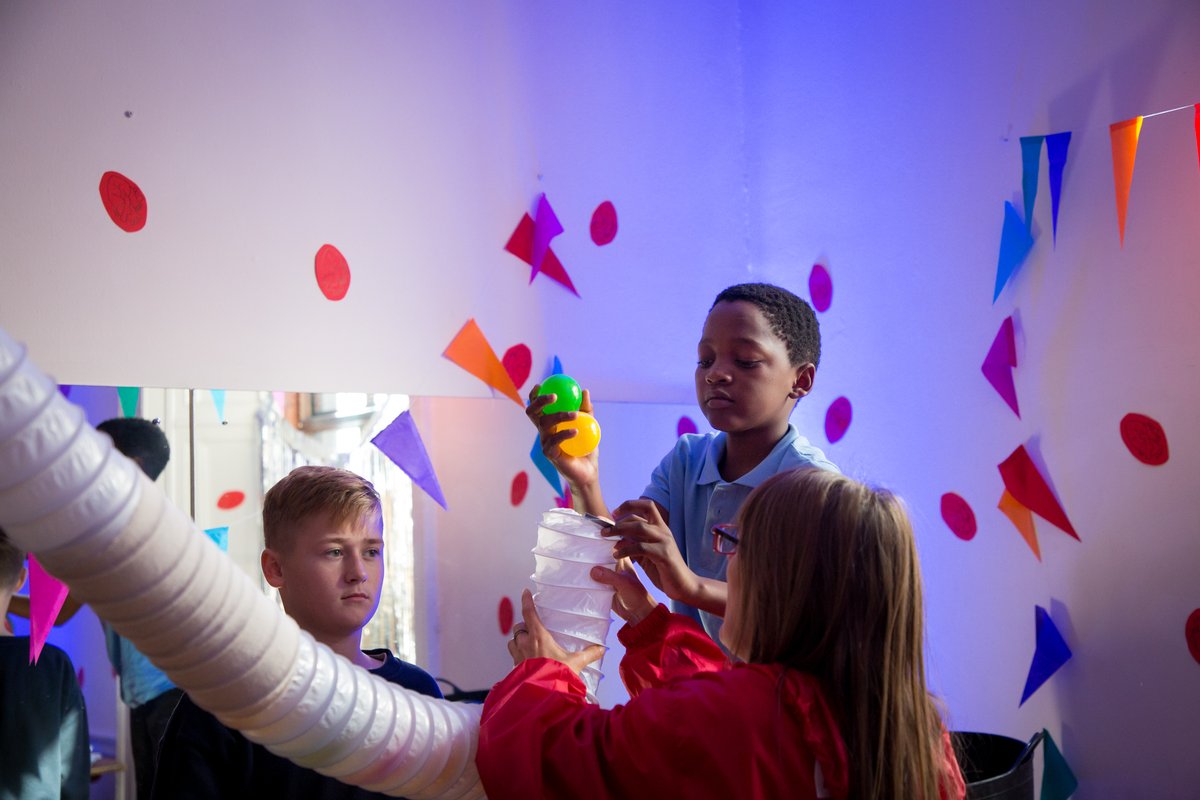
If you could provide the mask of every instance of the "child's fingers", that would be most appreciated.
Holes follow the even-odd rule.
[[[593,409],[590,397],[590,391],[587,389],[583,389],[580,410],[585,413],[591,414],[593,413]]]
[[[657,509],[653,501],[645,498],[640,498],[632,500],[628,500],[620,504],[613,512],[614,519],[619,520],[623,517],[634,516],[640,517],[644,520],[649,520],[655,517],[651,517],[651,513],[657,514]],[[660,521],[661,516],[657,516]]]

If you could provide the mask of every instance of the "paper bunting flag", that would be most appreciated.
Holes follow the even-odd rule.
[[[1006,201],[1004,218],[993,300],[995,302],[1004,287],[1026,258],[1033,246],[1034,240],[1022,221],[1019,214],[1010,202]]]
[[[30,645],[29,663],[35,664],[40,656],[49,633],[68,595],[68,587],[46,572],[31,553],[28,557],[29,572]]]
[[[455,363],[493,388],[499,391],[522,407],[524,404],[508,372],[484,336],[474,319],[469,319],[445,350],[443,356]]]
[[[1194,123],[1197,142],[1197,146],[1198,158],[1200,158],[1200,104],[1195,104],[1195,118]]]
[[[1078,789],[1078,781],[1048,730],[1043,730],[1044,752],[1043,771],[1040,796],[1039,800],[1066,800]]]
[[[1063,176],[1071,135],[1070,131],[1049,135],[1046,139],[1046,146],[1048,165],[1048,176],[1052,207],[1052,222],[1053,240],[1056,244],[1056,231]]]
[[[137,413],[140,391],[139,387],[118,387],[117,391],[121,410],[122,417],[129,418],[136,417]]]
[[[404,411],[385,428],[372,438],[371,442],[406,474],[417,485],[444,509],[448,508],[434,469],[415,423],[409,411]]]
[[[228,553],[228,538],[229,526],[220,526],[212,528],[206,529],[203,532],[224,552]]]
[[[1035,651],[1020,703],[1021,705],[1071,658],[1072,653],[1046,610],[1040,606],[1035,606],[1036,638]]]
[[[559,473],[543,452],[539,434],[534,440],[533,447],[530,453],[531,459],[540,472],[550,485],[557,495],[563,491]]]
[[[1134,169],[1137,148],[1143,117],[1138,116],[1131,119],[1111,124],[1110,129],[1115,190],[1120,240],[1122,247],[1125,229],[1127,205]]]
[[[1028,136],[1019,138],[1022,152],[1022,183],[1026,231],[1032,231],[1033,213],[1038,185],[1042,147],[1045,136]]]
[[[990,383],[1019,418],[1020,414],[1013,376],[1013,370],[1017,365],[1015,349],[1014,329],[1012,317],[1008,316],[1003,322],[982,365],[982,372]]]
[[[1040,548],[1032,512],[1020,503],[1006,490],[1002,494],[998,507],[1018,530],[1038,560],[1041,561]]]
[[[550,241],[555,237],[563,233],[564,229],[543,192],[539,197],[534,216],[534,229],[531,246],[531,263],[532,271],[530,277],[530,283],[540,270],[542,266],[548,250]]]
[[[525,213],[504,249],[532,267],[535,226],[534,219]],[[532,275],[539,273],[561,284],[578,297],[579,295],[565,269],[552,249],[548,247],[539,270]]]
[[[225,412],[226,390],[219,390],[214,389],[210,391],[219,422],[226,423]]]
[[[1015,450],[999,467],[1006,489],[1019,503],[1078,540],[1079,537],[1047,483],[1036,467],[1024,445]]]

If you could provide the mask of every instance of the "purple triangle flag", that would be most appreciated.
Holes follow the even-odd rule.
[[[1056,231],[1063,176],[1071,135],[1070,131],[1049,135],[1046,139],[1046,143],[1048,166],[1048,176],[1052,207],[1052,224],[1053,238],[1056,243]]]
[[[1022,153],[1022,183],[1026,229],[1031,230],[1039,176],[1041,153],[1044,136],[1029,136],[1020,138]]]
[[[434,469],[413,419],[409,411],[404,411],[370,441],[403,471],[423,490],[444,509],[448,508]]]
[[[982,365],[982,373],[1019,418],[1020,414],[1013,377],[1013,368],[1017,366],[1015,347],[1013,321],[1010,315],[1003,322]]]
[[[1020,706],[1047,680],[1071,658],[1072,653],[1046,610],[1040,606],[1036,606],[1036,640],[1035,651],[1021,700]]]
[[[998,299],[999,295],[1012,276],[1022,264],[1032,248],[1034,240],[1014,206],[1006,200],[1001,244],[998,261],[993,303]]]
[[[1078,789],[1078,781],[1076,777],[1054,741],[1048,730],[1043,730],[1044,752],[1043,773],[1040,800],[1066,800]]]

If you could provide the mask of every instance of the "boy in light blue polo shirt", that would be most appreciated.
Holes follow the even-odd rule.
[[[674,610],[695,617],[715,640],[725,608],[725,557],[712,552],[712,526],[732,522],[749,492],[767,477],[787,469],[806,466],[837,470],[835,466],[788,422],[797,401],[811,390],[820,356],[819,324],[809,304],[789,291],[772,285],[757,283],[732,286],[719,293],[708,313],[700,339],[695,377],[698,403],[716,433],[684,435],[658,466],[641,499],[625,502],[612,512],[616,523],[605,535],[620,536],[613,553],[638,561],[652,581],[671,599]],[[544,452],[568,482],[575,510],[601,516],[609,515],[600,490],[597,454],[576,458],[565,455],[558,445],[574,431],[551,432],[555,425],[574,418],[574,411],[542,415],[541,410],[554,396],[537,397],[535,386],[526,413],[540,431]],[[592,411],[590,397],[585,393],[582,411]]]

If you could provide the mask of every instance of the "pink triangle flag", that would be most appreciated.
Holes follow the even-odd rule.
[[[30,664],[36,663],[41,653],[48,635],[64,603],[68,593],[68,587],[45,571],[32,553],[28,556],[30,580]]]
[[[1003,322],[982,365],[982,373],[1019,418],[1020,414],[1013,377],[1013,370],[1017,365],[1015,349],[1013,320],[1010,315]]]

